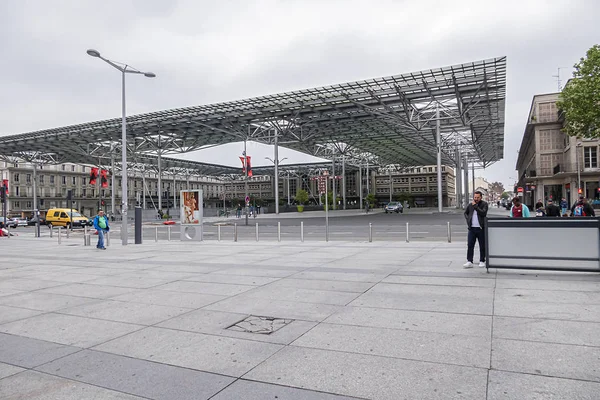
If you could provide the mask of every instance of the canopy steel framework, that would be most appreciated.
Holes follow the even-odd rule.
[[[127,151],[140,162],[156,166],[163,155],[187,152],[236,141],[250,140],[279,145],[323,158],[343,157],[349,164],[359,164],[369,158],[371,164],[409,166],[436,164],[437,147],[436,128],[439,133],[442,164],[454,165],[465,158],[484,167],[503,158],[503,144],[506,80],[506,57],[491,59],[424,71],[265,96],[230,102],[161,111],[127,117]],[[0,137],[0,156],[18,156],[24,154],[37,154],[46,159],[53,159],[57,162],[97,163],[98,157],[108,158],[120,148],[121,118],[113,119],[27,133]],[[229,167],[214,166],[204,168],[206,175],[218,175]],[[165,168],[174,161],[163,159]],[[200,169],[208,164],[198,163]],[[456,156],[458,148],[462,156]]]

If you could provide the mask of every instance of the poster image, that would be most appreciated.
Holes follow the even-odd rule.
[[[201,191],[181,191],[181,224],[184,225],[199,224],[201,219],[201,206],[200,202],[202,198],[200,192]]]

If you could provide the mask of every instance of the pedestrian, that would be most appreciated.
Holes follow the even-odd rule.
[[[236,212],[237,218],[241,218],[242,208],[240,204],[238,204],[237,207],[237,214]]]
[[[94,228],[98,231],[98,242],[96,247],[99,249],[106,250],[104,243],[104,237],[105,233],[110,231],[109,222],[105,215],[103,210],[100,210],[95,218],[94,217],[93,224]]]
[[[488,210],[488,203],[482,200],[482,191],[474,191],[473,200],[465,209],[464,214],[468,227],[468,238],[467,261],[463,266],[463,268],[472,268],[473,266],[474,249],[476,240],[479,244],[479,267],[486,267],[485,260],[486,256],[485,251],[485,220]]]
[[[579,196],[578,200],[571,209],[571,216],[577,217],[590,216],[595,216],[595,212],[591,205],[587,202],[584,196]]]
[[[561,216],[565,216],[567,212],[568,207],[568,203],[565,197],[563,197],[560,202],[561,214]]]
[[[512,208],[511,208],[509,216],[512,218],[529,218],[530,216],[530,212],[528,206],[525,205],[521,203],[521,199],[517,196],[517,197],[513,198],[512,202],[513,204]]]
[[[552,199],[549,199],[547,203],[546,212],[546,216],[549,217],[560,217],[562,216],[561,211],[558,206],[554,204]]]

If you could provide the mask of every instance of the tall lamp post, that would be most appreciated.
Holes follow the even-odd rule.
[[[582,146],[582,142],[578,142],[576,146],[575,155],[576,159],[577,175],[577,194],[576,199],[580,194],[581,186],[580,166],[579,159],[579,150]],[[581,194],[583,194],[583,190],[582,192]]]
[[[122,219],[121,236],[123,245],[127,245],[128,241],[128,223],[127,219],[128,203],[127,166],[127,156],[126,119],[126,108],[125,85],[125,77],[127,73],[137,74],[141,74],[147,77],[152,78],[156,76],[153,72],[142,72],[126,64],[112,61],[101,56],[101,54],[96,50],[92,49],[88,49],[87,54],[93,57],[99,58],[118,70],[122,73],[122,136],[121,140],[122,152]]]
[[[273,163],[275,167],[275,173],[274,171],[275,180],[274,184],[275,188],[275,212],[277,216],[279,213],[279,190],[278,192],[279,184],[278,167],[280,163],[287,159],[287,157],[281,158],[283,159],[278,159],[276,158],[275,160],[268,157],[264,157]],[[288,180],[288,184],[289,186],[289,182]]]

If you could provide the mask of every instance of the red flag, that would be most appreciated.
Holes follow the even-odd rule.
[[[242,164],[242,172],[245,176],[246,171],[245,164],[245,160],[243,156],[241,156],[239,157]]]
[[[101,179],[101,187],[103,188],[107,188],[108,186],[107,174],[107,170],[102,170],[100,171]]]
[[[9,197],[9,181],[8,179],[4,179],[2,183],[5,188],[5,196]]]
[[[94,167],[92,167],[90,173],[90,177],[89,184],[91,185],[95,185],[98,175],[98,168]]]
[[[251,162],[251,158],[250,156],[246,156],[246,158],[247,162],[246,162],[248,170],[248,176],[251,177],[253,176],[252,171]]]

